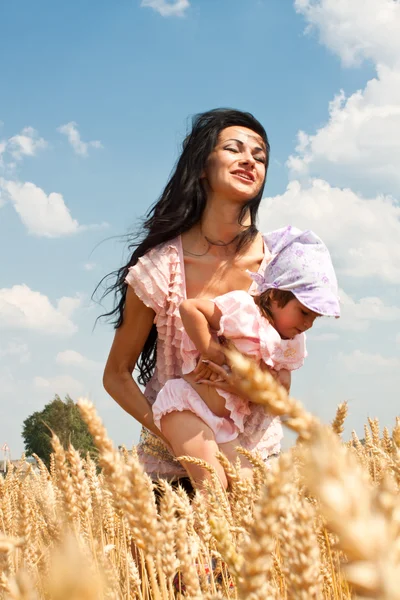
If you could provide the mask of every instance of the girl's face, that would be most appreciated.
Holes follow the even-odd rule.
[[[283,308],[279,307],[276,301],[272,300],[270,304],[270,309],[274,322],[274,326],[283,339],[290,339],[299,334],[304,332],[312,327],[316,318],[320,316],[319,314],[314,312],[307,308],[298,301],[297,298],[292,298]]]
[[[244,203],[257,196],[264,182],[266,174],[267,153],[264,141],[257,133],[245,127],[237,126],[226,127],[220,134],[217,144],[208,158],[202,178],[206,181],[208,197],[222,197],[230,200],[234,200]]]

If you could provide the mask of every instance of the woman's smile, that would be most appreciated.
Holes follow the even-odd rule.
[[[233,175],[246,183],[254,183],[255,181],[255,177],[253,173],[245,170],[239,169],[236,170],[232,172]]]

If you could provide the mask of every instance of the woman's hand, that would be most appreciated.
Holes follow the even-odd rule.
[[[203,384],[229,392],[241,397],[245,398],[240,388],[241,377],[236,374],[234,370],[225,368],[227,366],[221,366],[211,361],[207,361],[206,365],[214,375],[213,379],[201,379],[197,381],[197,384]]]
[[[238,351],[232,342],[221,336],[219,340],[221,347],[220,355],[224,358],[220,358],[217,362],[207,357],[202,357],[202,362],[204,366],[204,371],[199,370],[199,374],[202,372],[206,373],[205,377],[196,376],[195,383],[202,384],[207,384],[213,387],[232,393],[241,397],[243,393],[241,391],[239,383],[240,377],[232,369],[229,363],[229,360],[222,349]]]
[[[244,397],[240,385],[241,377],[235,372],[234,367],[227,368],[227,365],[220,365],[206,359],[202,362],[207,368],[207,374],[210,370],[214,375],[212,378],[208,377],[199,378],[195,379],[198,384],[207,384],[212,387],[219,388],[225,391]],[[291,372],[286,369],[282,369],[279,371],[269,367],[265,363],[261,363],[260,367],[262,370],[269,371],[276,380],[289,392],[291,384]],[[229,349],[233,349],[237,351],[232,342],[227,341],[224,345]],[[227,358],[226,360],[227,364],[229,362]],[[246,357],[251,360],[251,357]]]
[[[224,355],[221,351],[219,356],[217,357],[217,361],[212,360],[208,355],[201,355],[199,359],[198,363],[196,367],[192,373],[194,380],[196,383],[201,380],[208,381],[214,381],[218,379],[218,375],[213,369],[209,367],[208,362],[211,360],[212,363],[218,365],[216,366],[222,365],[225,359]]]

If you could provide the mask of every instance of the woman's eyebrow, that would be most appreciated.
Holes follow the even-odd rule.
[[[224,141],[226,142],[230,141],[234,141],[236,142],[240,145],[243,146],[244,144],[244,142],[238,139],[234,138],[230,138]],[[257,146],[252,149],[254,150],[266,152],[266,150],[265,148],[260,146]]]

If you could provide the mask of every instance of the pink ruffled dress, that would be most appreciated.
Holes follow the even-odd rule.
[[[153,309],[155,313],[154,321],[158,332],[156,368],[152,377],[145,388],[144,393],[150,404],[153,405],[161,388],[170,380],[180,378],[183,372],[182,339],[184,331],[179,312],[179,305],[186,297],[184,260],[181,240],[180,236],[156,247],[140,258],[136,265],[129,269],[126,280],[145,305]],[[270,455],[280,452],[280,443],[283,436],[280,419],[266,414],[262,406],[252,404],[244,424],[244,431],[238,435],[238,444],[250,450],[258,451],[266,461]],[[140,459],[147,473],[154,478],[162,477],[173,479],[187,474],[183,467],[170,453],[161,440],[146,429],[142,428],[138,449]],[[271,256],[265,246],[265,255],[258,272],[263,272],[267,263]],[[253,281],[248,292],[255,293],[257,285]]]
[[[250,356],[258,363],[262,362],[278,371],[282,369],[293,370],[300,368],[303,364],[306,354],[304,334],[297,335],[294,339],[283,340],[267,319],[262,316],[251,295],[245,291],[237,290],[218,297],[213,300],[220,310],[222,314],[218,336],[223,336],[234,343],[239,351]],[[225,399],[225,407],[231,412],[229,417],[218,417],[211,411],[192,386],[182,379],[173,379],[168,381],[160,391],[152,407],[155,424],[159,427],[162,416],[171,412],[189,410],[201,418],[213,431],[217,443],[224,443],[236,439],[240,433],[244,432],[247,417],[251,414],[251,403],[231,393],[218,389],[218,393]],[[188,335],[183,331],[181,341],[182,369],[183,374],[192,372],[197,364],[199,353]],[[264,422],[260,424],[260,432],[267,431],[270,424],[270,417],[266,414]]]

